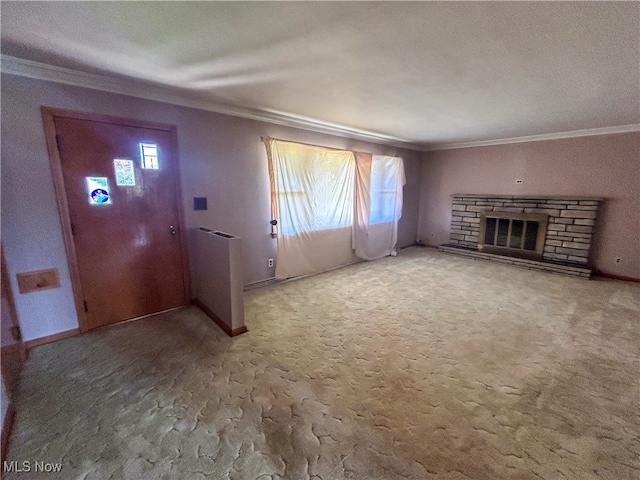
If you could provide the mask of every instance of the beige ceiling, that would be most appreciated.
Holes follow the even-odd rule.
[[[2,54],[73,69],[167,85],[204,102],[240,107],[295,119],[299,118],[377,134],[425,148],[436,145],[481,141],[640,124],[640,3],[630,2],[163,2],[1,2]]]

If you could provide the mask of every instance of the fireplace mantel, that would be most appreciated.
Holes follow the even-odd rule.
[[[478,251],[481,216],[496,212],[545,215],[547,219],[541,258],[524,264],[533,269],[538,263],[543,267],[547,264],[564,267],[571,271],[579,270],[589,272],[589,254],[598,208],[604,199],[599,197],[553,196],[523,196],[468,194],[453,194],[452,199],[452,214],[449,244],[442,249],[456,254],[458,249],[467,256],[477,250],[481,258],[501,257],[497,255],[489,255]],[[514,262],[520,266],[524,262]]]

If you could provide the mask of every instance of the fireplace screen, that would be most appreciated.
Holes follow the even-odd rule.
[[[479,243],[479,249],[486,252],[491,253],[529,258],[541,258],[543,253],[545,236],[548,219],[548,215],[498,212],[488,212],[480,216]]]

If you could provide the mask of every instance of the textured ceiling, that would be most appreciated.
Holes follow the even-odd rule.
[[[131,78],[168,86],[207,101],[317,121],[381,135],[422,146],[480,141],[640,124],[640,2],[159,2],[2,2],[1,8],[2,54],[83,71]]]

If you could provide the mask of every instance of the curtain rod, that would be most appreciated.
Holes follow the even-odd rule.
[[[301,144],[302,145],[338,151],[350,151],[354,153],[364,154],[371,155],[375,155],[370,152],[364,152],[352,149],[330,147],[314,144],[296,141],[276,138],[272,137],[267,137],[261,136],[261,141],[265,142],[265,140],[270,139],[284,142]]]

